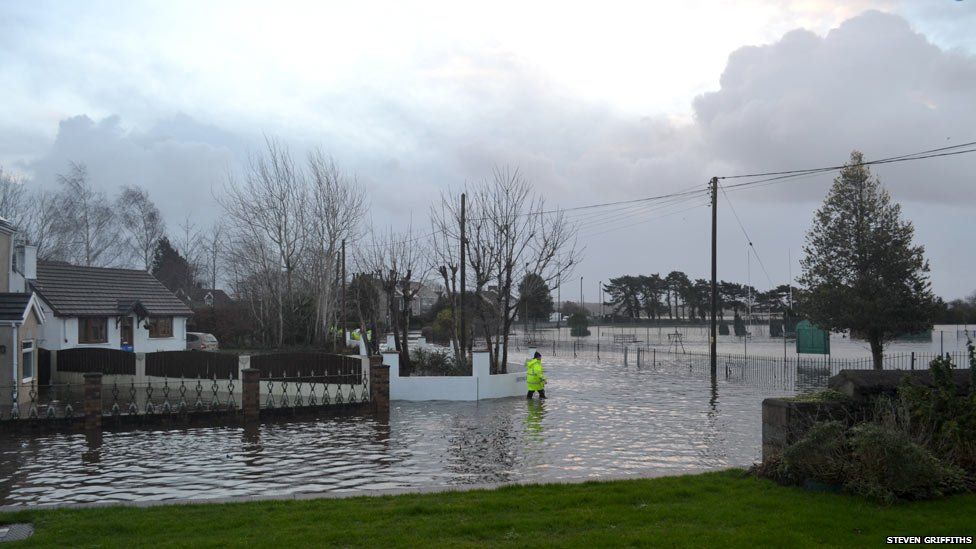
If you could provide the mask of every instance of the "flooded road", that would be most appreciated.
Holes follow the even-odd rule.
[[[686,472],[718,467],[748,465],[759,458],[761,441],[760,408],[762,397],[794,394],[790,388],[761,388],[720,380],[713,393],[710,381],[683,368],[640,369],[617,362],[553,358],[546,361],[549,400],[543,402],[514,398],[475,402],[393,402],[388,420],[367,416],[323,417],[307,421],[266,423],[251,431],[237,427],[203,428],[151,431],[105,432],[98,442],[81,434],[5,435],[0,445],[0,504],[37,504],[214,498],[330,491],[365,491],[381,489],[602,477],[625,474]]]

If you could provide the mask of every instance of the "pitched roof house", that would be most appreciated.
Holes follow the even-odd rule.
[[[204,307],[225,307],[234,303],[233,299],[227,295],[225,291],[220,289],[211,289],[194,286],[187,291],[182,288],[176,289],[175,295],[193,309]]]
[[[32,267],[33,258],[36,254],[36,249],[30,246],[15,246],[14,238],[15,228],[4,219],[0,218],[0,355],[0,385],[14,384],[16,386],[33,382],[37,369],[37,346],[42,324],[45,322],[45,316],[36,297],[25,290],[25,276],[33,274]]]
[[[44,326],[41,344],[48,350],[58,350],[76,347],[89,347],[120,348],[137,352],[149,352],[173,350],[185,350],[186,320],[192,313],[189,307],[148,272],[139,270],[87,267],[42,261],[37,263],[36,278],[29,280],[30,286],[40,298],[42,312],[52,318]]]

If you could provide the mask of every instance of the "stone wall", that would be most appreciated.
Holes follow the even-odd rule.
[[[864,418],[870,410],[872,400],[881,396],[896,397],[899,385],[906,382],[920,386],[933,386],[933,377],[930,371],[890,370],[886,371],[864,370],[843,370],[828,380],[828,387],[840,395],[841,399],[824,400],[809,396],[764,399],[762,406],[762,455],[764,461],[777,454],[804,435],[813,424],[819,421],[839,420],[851,424]],[[969,389],[972,375],[969,369],[957,369],[953,373],[958,394],[965,394]]]

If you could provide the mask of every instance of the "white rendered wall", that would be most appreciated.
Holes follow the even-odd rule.
[[[119,349],[121,345],[121,329],[116,317],[107,317],[107,343],[82,344],[78,343],[78,317],[58,317],[42,298],[38,302],[46,317],[46,321],[41,327],[41,337],[37,343],[38,347],[53,351],[74,348],[104,348]],[[173,317],[173,336],[166,338],[149,338],[148,329],[144,328],[145,318],[140,324],[133,315],[133,328],[134,350],[141,353],[161,351],[186,350],[186,317]]]
[[[384,364],[390,366],[390,400],[421,401],[439,400],[458,401],[476,401],[482,399],[511,397],[525,395],[526,388],[524,372],[495,375],[489,374],[489,355],[485,352],[473,352],[472,376],[425,376],[403,377],[399,376],[399,357],[397,353],[383,353]]]

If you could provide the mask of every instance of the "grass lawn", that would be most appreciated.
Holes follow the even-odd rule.
[[[68,510],[28,510],[0,515],[0,523],[34,522],[36,535],[21,545],[129,547],[138,546],[214,546],[243,545],[277,547],[306,546],[405,546],[544,545],[598,547],[623,545],[738,546],[881,545],[890,535],[939,536],[976,536],[976,495],[963,495],[941,500],[884,507],[850,496],[809,492],[743,476],[739,469],[715,473],[653,479],[515,487],[454,493],[207,505],[178,505],[143,508],[120,507]]]

